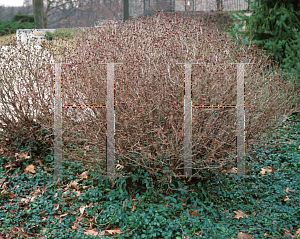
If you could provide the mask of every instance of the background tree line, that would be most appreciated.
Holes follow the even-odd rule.
[[[87,1],[81,0],[61,0],[57,1],[44,0],[42,6],[40,0],[24,0],[22,7],[10,7],[0,6],[0,21],[10,21],[14,15],[18,14],[18,12],[28,15],[32,15],[35,16],[35,28],[37,29],[71,27],[87,27],[94,26],[95,21],[103,19],[121,19],[123,16],[123,0],[91,0]]]
[[[103,19],[120,20],[128,20],[130,16],[136,17],[139,15],[148,15],[150,16],[158,10],[166,12],[175,12],[175,3],[183,9],[183,11],[192,12],[196,9],[199,9],[201,0],[24,0],[22,7],[8,7],[0,6],[0,20],[4,21],[8,21],[16,14],[20,11],[21,13],[35,16],[35,29],[48,28],[73,27],[92,27],[95,21]],[[209,0],[205,2],[210,4],[211,8],[219,11],[223,11],[224,5],[224,0]],[[237,5],[238,0],[231,0],[226,4]]]

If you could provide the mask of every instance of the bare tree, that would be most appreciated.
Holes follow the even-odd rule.
[[[0,6],[0,19],[3,21],[10,21],[13,16],[17,14],[20,9],[20,7],[13,7],[9,6],[9,7],[4,6]]]
[[[66,8],[63,6],[66,6],[69,11],[66,15],[64,14],[61,15],[64,16],[55,21],[51,22],[51,24],[53,24],[62,20],[70,16],[70,15],[75,8],[78,7],[79,1],[80,0],[66,0],[66,2],[63,2],[63,0],[59,0],[58,2],[47,0],[47,6],[45,12],[43,22],[46,29],[48,26],[48,18],[54,14],[56,14],[52,11],[51,15],[50,12],[51,10],[55,10],[61,13],[64,12],[65,12]]]
[[[43,8],[43,0],[33,0],[33,10],[34,14],[35,28],[37,29],[41,29],[45,28],[42,26],[44,25],[43,22],[44,19],[43,14],[44,13]]]
[[[129,0],[122,0],[124,1],[123,10],[123,20],[125,21],[129,19]]]
[[[178,11],[190,12],[188,11],[193,11],[194,9],[195,4],[195,0],[179,0],[181,1],[177,1],[177,3],[180,7],[178,8],[182,9]]]
[[[223,0],[217,0],[217,11],[223,11]]]
[[[52,15],[63,12],[62,17],[59,18],[59,19],[52,22],[49,24],[53,24],[62,20],[70,16],[70,15],[79,4],[80,0],[43,0],[32,0],[33,8],[33,13],[38,22],[39,21],[42,21],[42,25],[41,23],[36,23],[36,28],[38,29],[45,28],[43,29],[48,28],[48,20]],[[65,13],[66,9],[68,9],[69,10],[67,14]],[[42,20],[40,20],[40,16],[39,18],[38,15],[41,15]],[[44,5],[46,5],[45,8],[45,12],[44,9]],[[39,13],[42,12],[42,14]]]
[[[120,20],[123,16],[123,0],[91,0],[85,1],[87,0],[81,0],[79,7],[74,10],[74,14],[68,18],[61,21],[61,25],[64,27],[71,25],[74,27],[75,25],[78,27],[87,27],[94,26],[95,21],[107,19],[114,20]]]

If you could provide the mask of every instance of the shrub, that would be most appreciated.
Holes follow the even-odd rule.
[[[47,107],[53,105],[53,70],[46,64],[49,58],[41,58],[43,52],[37,52],[32,48],[12,48],[8,56],[0,52],[1,59],[7,59],[7,63],[13,63],[10,69],[2,67],[0,101],[12,111],[0,111],[0,120],[10,124],[9,134],[2,139],[8,144],[0,143],[0,206],[0,238],[93,238],[97,236],[104,238],[264,238],[295,238],[300,235],[299,180],[299,122],[294,116],[279,125],[281,129],[274,133],[274,137],[261,140],[268,148],[255,144],[251,153],[256,157],[245,157],[245,162],[251,169],[249,177],[236,177],[228,172],[214,174],[208,170],[204,171],[206,180],[192,179],[183,182],[162,170],[157,171],[154,176],[149,171],[158,169],[131,165],[122,172],[134,172],[136,174],[112,180],[99,172],[97,167],[90,167],[85,157],[82,163],[69,161],[63,163],[67,177],[60,179],[53,177],[53,155],[48,154],[45,160],[51,164],[43,163],[35,157],[47,151],[44,143],[52,134],[53,121],[47,124],[51,126],[47,131],[45,120],[54,118],[49,113]],[[78,63],[63,71],[72,70],[82,89],[91,77],[95,82],[100,81],[99,85],[88,85],[87,91],[94,89],[98,91],[105,87],[99,78],[101,72],[96,65],[89,69],[90,62],[87,53],[94,60],[106,53],[100,60],[124,60],[124,71],[116,72],[117,120],[117,131],[123,130],[116,140],[129,139],[131,143],[139,139],[139,133],[146,133],[139,110],[150,114],[153,108],[146,108],[138,101],[139,105],[129,105],[136,100],[144,100],[153,103],[160,96],[159,87],[166,82],[174,92],[173,101],[182,101],[183,94],[177,94],[178,87],[182,89],[183,81],[172,84],[177,72],[178,78],[183,79],[182,68],[169,68],[172,74],[171,83],[151,72],[154,68],[149,69],[152,82],[136,82],[136,76],[130,66],[142,63],[136,47],[145,47],[139,50],[158,62],[158,72],[163,62],[157,55],[162,52],[160,48],[147,54],[147,43],[151,46],[154,37],[161,47],[165,43],[160,37],[161,31],[150,28],[154,22],[149,22],[144,28],[138,30],[139,24],[127,26],[121,34],[119,43],[109,32],[116,30],[110,27],[107,32],[97,33],[105,39],[106,45],[91,45],[101,51],[98,55],[93,56],[94,51],[82,53],[78,58],[88,62],[84,64],[76,59]],[[257,68],[252,68],[246,74],[246,123],[255,129],[246,132],[247,140],[257,134],[257,127],[267,127],[271,114],[277,116],[283,112],[284,105],[291,106],[285,102],[293,99],[291,91],[283,96],[286,90],[292,90],[291,85],[284,84],[278,79],[262,78]],[[230,53],[230,61],[248,59],[264,63],[265,57],[253,46],[247,48],[242,44],[235,44],[221,35],[221,43],[212,41],[220,36],[209,30],[207,26],[197,30],[206,32],[199,44],[189,32],[191,26],[196,26],[187,21],[177,21],[179,41],[171,33],[174,55],[169,56],[171,63],[183,61],[185,55],[180,55],[184,50],[199,49],[205,60],[212,60],[215,55],[221,60],[218,53],[211,56],[207,51],[209,43],[220,48],[224,45],[228,47],[219,51]],[[202,79],[202,72],[196,69],[193,77],[195,94],[194,105],[198,105],[197,94],[201,89],[198,81],[205,83],[206,73]],[[80,88],[71,88],[76,82],[68,85],[67,78],[63,75],[63,86],[69,86],[63,95],[64,100],[72,99],[73,94],[66,97],[65,93],[77,93]],[[12,145],[30,153],[24,152],[8,156],[5,148]],[[214,126],[221,128],[232,119],[224,120],[223,112],[214,115],[224,125],[208,122]],[[231,76],[235,76],[233,71],[225,69],[226,79],[222,79],[225,86],[220,91],[230,84]],[[120,80],[124,76],[129,87],[124,95],[120,94]],[[171,109],[172,114],[162,118],[179,119],[183,113]],[[153,117],[165,112],[172,102],[167,105],[159,104],[159,111],[154,112]],[[11,84],[19,80],[21,84],[17,89],[24,90],[22,96]],[[167,127],[163,127],[160,133],[169,137],[173,136]],[[95,130],[97,138],[99,131],[98,125],[95,129],[83,128],[89,135]],[[95,36],[92,30],[78,45]],[[5,120],[13,110],[17,111],[12,121]],[[154,36],[143,36],[145,30],[152,31]],[[214,92],[219,104],[224,97]],[[41,111],[38,115],[32,116],[32,108]],[[218,131],[213,131],[212,136],[204,139],[217,138]],[[148,97],[143,96],[144,90],[153,91]],[[96,99],[95,103],[89,99],[85,104],[93,103],[104,104]],[[268,108],[273,100],[275,112]],[[218,79],[214,79],[212,88],[217,87]],[[128,40],[131,40],[133,49],[129,49]],[[184,59],[193,60],[191,53]],[[155,16],[154,20],[158,27],[160,22]],[[265,117],[268,119],[265,123],[258,122]],[[117,143],[117,149],[123,149],[123,145]],[[200,123],[206,123],[204,118],[199,118]],[[151,125],[152,132],[159,127],[155,126]],[[17,64],[16,58],[20,59],[22,64]],[[271,68],[277,77],[277,69]],[[152,179],[161,179],[158,184]],[[43,87],[36,88],[34,82]],[[219,69],[211,69],[217,74]],[[160,118],[157,123],[165,123]],[[103,72],[105,85],[105,66]],[[227,98],[231,98],[228,89]],[[92,126],[96,122],[88,121]],[[131,132],[126,129],[131,125]],[[136,98],[135,91],[140,93]],[[113,59],[116,55],[121,58]],[[77,71],[85,70],[82,74]],[[65,59],[67,54],[63,51]],[[30,97],[34,102],[29,102]],[[162,21],[168,20],[162,17]],[[74,53],[68,57],[74,57]],[[142,75],[143,79],[148,75]],[[275,87],[277,83],[282,85]],[[210,92],[204,92],[211,96]],[[159,147],[155,148],[159,152]]]
[[[52,67],[51,62],[53,58],[48,52],[37,45],[21,44],[15,47],[8,46],[0,51],[0,56],[2,64],[0,75],[2,83],[0,89],[0,127],[3,131],[0,134],[4,140],[0,144],[6,147],[6,151],[13,152],[20,150],[25,150],[39,157],[45,156],[53,146],[53,127],[54,123],[53,116],[53,106],[54,102],[53,95],[53,87],[54,83]]]
[[[21,24],[28,23],[34,23],[34,15],[30,15],[24,14],[19,11],[17,14],[12,17],[11,21],[13,22],[17,22]]]
[[[299,14],[300,6],[295,2],[288,0],[286,2],[270,0],[268,0],[256,5],[257,1],[250,7],[254,9],[252,15],[248,17],[242,14],[237,14],[240,19],[246,22],[246,31],[241,33],[238,29],[242,26],[243,22],[238,26],[231,29],[230,34],[235,37],[237,33],[239,35],[238,39],[243,41],[244,43],[249,44],[249,41],[254,43],[271,55],[274,62],[278,62],[279,69],[282,73],[283,79],[294,79],[294,83],[297,89],[300,90],[300,54],[299,45],[300,37],[298,29],[300,23],[299,18]],[[235,18],[231,13],[229,15]]]
[[[49,31],[46,31],[44,36],[46,40],[50,41],[53,40],[53,33]]]
[[[293,105],[297,97],[291,81],[283,82],[282,76],[267,55],[254,44],[247,45],[230,39],[226,34],[189,18],[179,18],[175,15],[167,17],[162,13],[158,13],[151,19],[143,17],[121,25],[107,25],[104,31],[98,28],[87,30],[79,35],[72,48],[81,50],[75,54],[64,54],[66,48],[60,48],[61,61],[71,63],[65,66],[63,77],[67,81],[69,96],[75,93],[74,89],[82,89],[87,98],[86,104],[98,105],[105,101],[106,67],[101,69],[99,63],[109,62],[124,63],[115,67],[116,107],[116,131],[115,138],[118,139],[116,154],[121,165],[144,167],[153,177],[158,171],[182,174],[182,161],[183,127],[184,67],[176,64],[187,62],[213,63],[206,68],[193,66],[193,104],[214,105],[218,104],[231,105],[236,103],[236,68],[226,63],[234,63],[246,62],[255,64],[245,66],[246,118],[246,150],[250,148],[252,143],[294,110]],[[195,152],[193,161],[203,169],[213,169],[234,163],[234,157],[224,161],[224,157],[231,157],[235,152],[236,145],[235,118],[235,110],[223,108],[210,113],[202,109],[193,113],[193,139]],[[105,125],[105,112],[92,108],[98,120],[88,124],[91,133]],[[107,133],[103,130],[97,134],[98,139],[105,141]],[[78,105],[77,100],[72,97],[66,100]],[[71,133],[77,136],[82,129],[77,128]],[[209,129],[203,126],[209,124]],[[222,79],[218,81],[216,76]]]
[[[44,146],[43,140],[43,126],[38,122],[43,122],[49,120],[53,122],[50,112],[53,102],[49,96],[53,95],[53,84],[51,84],[51,74],[41,70],[40,66],[46,65],[43,60],[51,61],[51,56],[45,52],[41,52],[41,47],[21,44],[19,47],[9,47],[5,50],[1,50],[0,55],[2,66],[0,73],[2,83],[0,89],[0,121],[2,130],[1,135],[6,134],[4,138],[8,141],[0,145],[7,145],[7,151],[11,145],[16,148],[10,150],[25,149],[38,155],[41,153],[41,148],[49,148],[53,147],[53,140],[49,139]],[[40,109],[36,102],[39,102],[43,107]],[[40,111],[45,111],[42,117],[39,115]],[[33,69],[23,66],[29,64]],[[43,76],[48,81],[43,81]],[[11,69],[14,69],[13,73]]]
[[[0,19],[0,35],[4,35],[8,34],[15,33],[17,29],[33,29],[35,28],[34,19],[33,15],[28,15],[18,12],[18,14],[14,15],[11,20],[12,21],[1,21]]]
[[[73,37],[77,32],[77,30],[73,29],[75,30],[69,29],[56,29],[54,33],[52,33],[48,31],[46,31],[46,35],[45,36],[46,40],[53,40],[54,38],[57,39],[67,40],[68,39],[72,39]]]

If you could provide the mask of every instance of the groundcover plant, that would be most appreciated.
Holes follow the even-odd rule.
[[[251,174],[246,178],[235,177],[234,173],[229,172],[210,175],[208,173],[206,180],[196,180],[179,182],[177,178],[171,177],[153,186],[147,173],[143,170],[136,168],[136,174],[115,179],[113,183],[107,178],[99,177],[99,171],[87,167],[84,163],[69,162],[64,164],[67,179],[63,181],[53,177],[53,154],[49,154],[44,158],[29,157],[24,148],[18,148],[19,153],[12,155],[2,153],[0,160],[1,164],[0,173],[1,194],[0,201],[0,234],[2,238],[92,238],[96,235],[103,238],[300,238],[300,213],[299,209],[300,197],[299,171],[300,167],[300,142],[299,138],[300,126],[300,119],[295,116],[290,117],[274,131],[274,136],[264,139],[261,143],[254,146],[255,157],[246,156],[246,168],[251,168]],[[82,148],[77,149],[83,153]]]

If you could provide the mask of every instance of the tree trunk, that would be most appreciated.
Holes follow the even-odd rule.
[[[123,5],[124,3],[123,10],[123,14],[124,14],[123,18],[124,22],[129,19],[129,0],[123,0]]]
[[[222,0],[217,0],[217,11],[222,11],[223,7],[222,4]]]
[[[43,20],[42,25],[43,23],[42,27],[43,25],[43,29],[47,29],[48,27],[47,14],[48,13],[44,13],[42,10],[43,14]]]
[[[35,25],[35,29],[43,29],[43,0],[33,0],[33,9]]]

